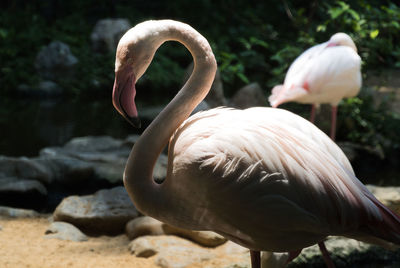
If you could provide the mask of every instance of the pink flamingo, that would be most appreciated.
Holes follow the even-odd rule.
[[[211,86],[217,67],[213,53],[206,39],[187,24],[169,20],[143,22],[130,30],[121,38],[117,49],[115,70],[116,74],[113,92],[113,105],[133,125],[139,125],[138,114],[134,101],[136,93],[135,83],[144,74],[156,51],[165,41],[174,40],[186,46],[194,58],[194,70],[188,81],[172,100],[147,128],[133,147],[124,172],[124,184],[133,202],[139,211],[171,225],[194,230],[212,230],[241,245],[250,249],[253,267],[260,267],[258,251],[293,252],[322,241],[329,235],[340,235],[389,247],[393,244],[400,244],[400,221],[398,217],[378,201],[354,175],[350,163],[336,144],[327,136],[310,122],[288,111],[271,108],[254,108],[243,110],[218,108],[188,116],[206,95]],[[154,166],[159,155],[168,142],[168,168],[165,182],[156,184],[152,176]]]
[[[314,122],[316,109],[321,104],[327,103],[332,105],[331,126],[331,130],[330,135],[333,140],[335,139],[336,126],[337,106],[341,99],[356,96],[360,89],[362,79],[360,69],[361,59],[357,53],[357,49],[352,39],[346,33],[336,33],[331,37],[329,41],[312,47],[307,50],[303,53],[293,62],[288,71],[283,85],[278,85],[273,88],[269,101],[272,107],[276,107],[283,103],[293,101],[301,103],[312,104],[310,121]]]

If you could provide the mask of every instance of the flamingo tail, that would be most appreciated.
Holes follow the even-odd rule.
[[[380,213],[381,217],[372,217],[367,219],[364,225],[360,226],[359,232],[351,235],[347,237],[349,237],[369,243],[376,244],[388,249],[393,250],[397,250],[400,246],[400,216],[395,213],[384,205],[372,195],[367,195],[368,197],[378,209]]]

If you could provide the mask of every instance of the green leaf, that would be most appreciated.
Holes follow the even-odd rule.
[[[333,8],[328,11],[332,19],[335,19],[341,15],[345,10],[337,8]]]
[[[4,29],[0,28],[0,38],[5,39],[8,35],[8,31]]]
[[[352,9],[348,9],[347,12],[351,14],[352,17],[357,21],[361,20],[360,19],[360,17],[358,13]]]
[[[316,31],[319,32],[325,32],[326,30],[326,25],[318,25]]]
[[[377,29],[370,32],[370,37],[371,39],[375,39],[378,35],[379,34],[379,30]]]
[[[237,75],[244,83],[248,84],[249,82],[248,78],[242,73],[237,73]]]
[[[391,21],[392,26],[396,28],[396,29],[400,29],[400,24],[396,21]]]

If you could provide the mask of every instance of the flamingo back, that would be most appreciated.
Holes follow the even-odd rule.
[[[357,230],[368,219],[382,220],[382,214],[364,185],[355,177],[350,164],[340,149],[321,131],[306,120],[285,110],[268,108],[254,108],[243,110],[220,108],[196,114],[184,122],[171,139],[169,149],[169,168],[165,186],[182,200],[173,208],[180,211],[172,224],[179,225],[184,228],[213,230],[244,246],[254,249],[281,251],[293,250],[314,244],[330,234],[347,234]]]

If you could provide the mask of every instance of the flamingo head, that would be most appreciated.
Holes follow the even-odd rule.
[[[158,38],[157,33],[153,34],[149,33],[148,29],[150,22],[139,24],[124,34],[124,35],[120,40],[116,52],[115,75],[115,79],[112,96],[113,104],[117,111],[132,125],[139,128],[141,124],[138,115],[135,102],[136,90],[135,84],[144,73],[153,59],[155,51],[160,44],[155,42]]]
[[[327,44],[328,47],[333,46],[347,46],[351,48],[356,52],[357,52],[357,48],[355,44],[349,35],[348,35],[344,33],[340,32],[331,36],[331,37]]]

